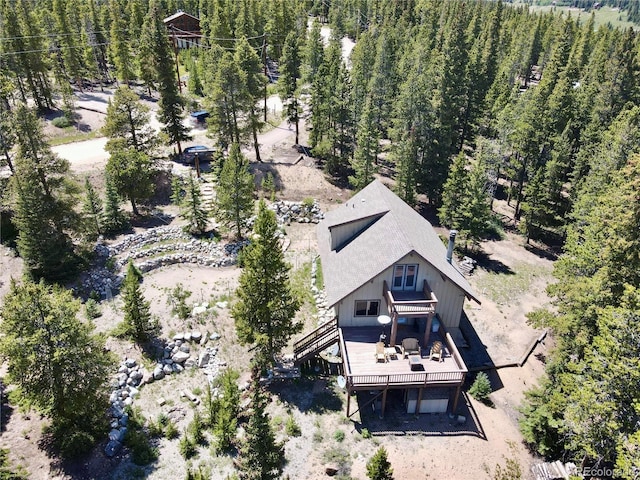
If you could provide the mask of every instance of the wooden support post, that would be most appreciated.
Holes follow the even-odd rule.
[[[426,348],[427,347],[429,342],[430,334],[432,327],[432,322],[434,314],[432,312],[428,315],[426,328],[424,336],[424,342],[423,346]]]
[[[396,339],[398,327],[398,316],[397,312],[394,311],[392,314],[392,322],[390,338],[389,342],[389,346],[394,347],[396,344]]]
[[[386,398],[388,389],[386,387],[383,391],[382,400],[380,417],[381,419],[384,418],[385,409],[386,405]]]
[[[350,404],[351,390],[349,389],[347,389],[347,402],[346,413],[346,417],[349,418],[350,414]]]
[[[422,398],[423,390],[424,390],[423,388],[419,388],[418,390],[418,394],[416,406],[416,414],[420,413],[420,406]]]
[[[452,414],[455,414],[455,412],[457,409],[458,402],[462,385],[463,384],[459,384],[456,388],[453,404],[451,411]]]

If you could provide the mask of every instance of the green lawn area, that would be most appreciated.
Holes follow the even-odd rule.
[[[529,8],[536,12],[548,12],[552,11],[557,12],[570,13],[573,18],[578,17],[582,23],[588,19],[593,12],[595,15],[596,28],[609,23],[614,27],[619,27],[624,29],[631,27],[637,30],[639,26],[627,21],[627,17],[626,12],[606,6],[599,9],[588,12],[573,8],[563,6],[539,5],[534,5]],[[513,5],[517,5],[523,2],[514,2]]]

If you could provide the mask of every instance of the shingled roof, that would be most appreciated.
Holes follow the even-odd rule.
[[[379,181],[375,180],[337,209],[326,213],[324,220],[318,224],[317,233],[328,305],[332,306],[356,290],[361,286],[410,253],[415,252],[460,288],[468,298],[473,299],[479,303],[470,285],[454,263],[446,262],[446,248],[429,222],[392,192]],[[365,219],[371,218],[371,223],[347,243],[334,250],[331,249],[331,230],[336,227]]]

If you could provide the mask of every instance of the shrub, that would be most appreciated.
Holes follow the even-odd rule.
[[[167,304],[171,306],[171,310],[172,314],[183,320],[187,319],[191,314],[191,310],[187,304],[186,300],[192,295],[192,292],[184,288],[180,282],[169,293],[167,300]]]
[[[70,126],[71,126],[72,122],[65,116],[60,116],[62,117],[57,117],[52,120],[52,123],[55,127],[60,128],[66,128]]]
[[[179,436],[179,432],[176,427],[174,423],[170,420],[169,420],[166,426],[165,431],[165,437],[170,440],[177,438]]]
[[[292,437],[297,437],[301,435],[301,428],[296,422],[293,416],[291,414],[286,421],[285,430],[286,434]]]
[[[362,428],[361,433],[362,438],[367,439],[373,438],[370,432],[367,428]]]
[[[372,480],[393,480],[393,470],[387,458],[387,453],[384,447],[380,447],[367,463],[366,465],[367,477]]]
[[[490,394],[492,390],[490,381],[486,373],[480,371],[476,376],[476,377],[468,393],[477,400],[486,403]]]
[[[183,458],[187,459],[191,458],[197,454],[196,446],[196,442],[185,432],[179,443],[179,451]]]
[[[195,410],[193,419],[187,428],[188,433],[196,444],[202,444],[204,441],[204,427],[201,415],[200,415],[199,411]]]
[[[102,314],[100,307],[97,301],[90,297],[85,303],[85,314],[87,319],[94,319],[100,317]]]
[[[334,433],[334,438],[337,442],[341,442],[344,440],[345,436],[345,434],[343,430],[336,430]]]
[[[311,209],[312,206],[313,208],[314,203],[314,199],[310,197],[305,197],[302,202],[303,207],[304,207],[307,209]]]
[[[158,449],[152,446],[146,434],[136,426],[130,425],[125,436],[125,443],[131,450],[133,462],[137,465],[146,465],[154,461],[158,458]]]

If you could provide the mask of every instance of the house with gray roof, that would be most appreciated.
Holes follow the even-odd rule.
[[[389,389],[403,389],[408,413],[455,411],[467,368],[453,339],[463,339],[459,327],[465,299],[480,303],[477,296],[453,260],[453,238],[445,245],[429,222],[379,181],[375,180],[335,210],[328,212],[317,227],[318,244],[328,305],[336,311],[334,320],[317,328],[294,345],[295,358],[302,361],[338,341],[346,385],[349,392],[364,390],[381,392],[383,415]]]
[[[429,222],[376,179],[339,208],[326,214],[325,218],[316,228],[328,304],[334,307],[340,327],[373,326],[378,325],[378,316],[385,313],[393,319],[390,343],[394,344],[398,325],[417,326],[423,334],[436,316],[446,329],[457,332],[465,298],[479,302],[475,293],[452,259],[447,259],[447,249]]]

